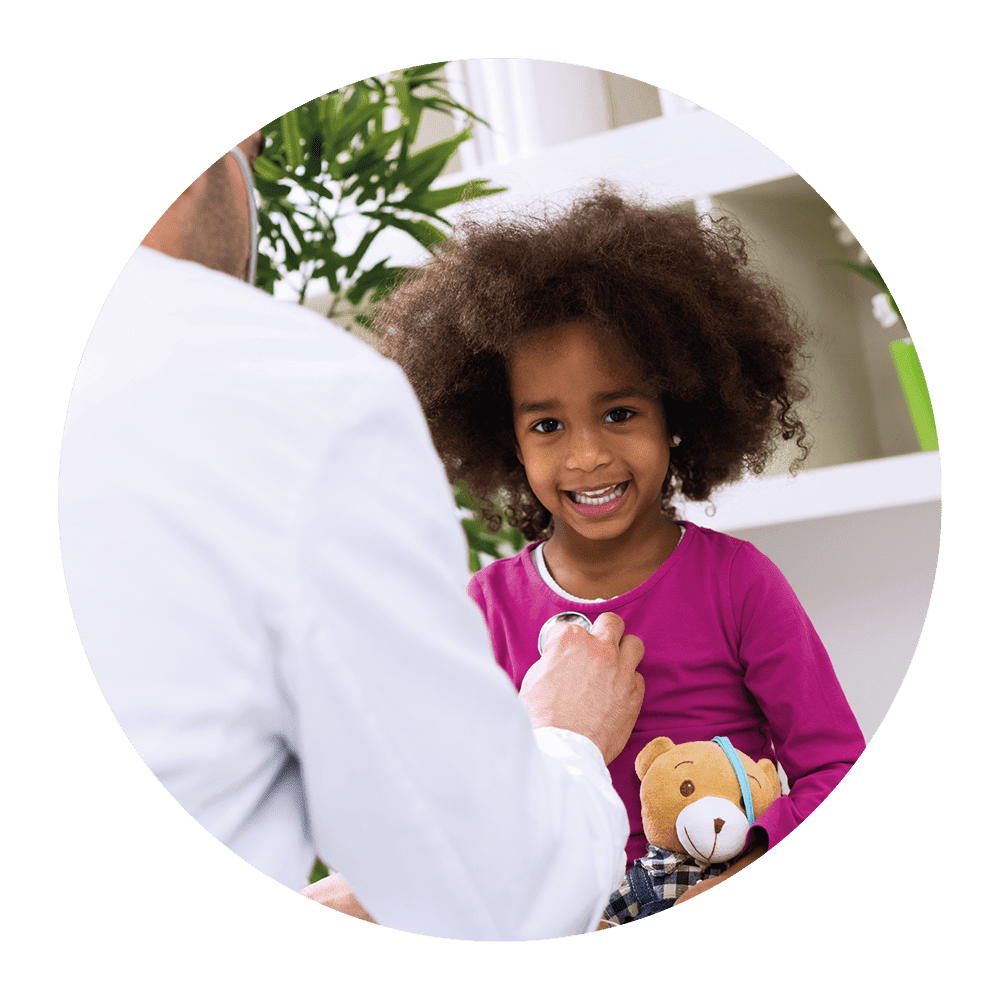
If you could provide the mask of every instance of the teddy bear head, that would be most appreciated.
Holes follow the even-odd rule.
[[[699,864],[728,861],[742,851],[750,825],[737,772],[722,746],[714,741],[675,744],[668,737],[658,737],[645,746],[636,758],[635,767],[641,782],[640,795],[643,830],[651,845],[692,856]],[[754,816],[758,817],[782,794],[775,765],[766,758],[757,763],[733,748],[744,766],[751,795]]]

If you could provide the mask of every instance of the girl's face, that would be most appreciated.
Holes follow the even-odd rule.
[[[669,439],[662,404],[620,348],[602,345],[588,322],[580,321],[558,325],[537,335],[509,363],[509,378],[517,452],[535,496],[554,517],[556,533],[565,531],[594,541],[616,539],[628,532],[661,529],[660,499],[670,460]]]

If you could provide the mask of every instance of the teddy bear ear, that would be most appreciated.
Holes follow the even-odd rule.
[[[757,762],[769,782],[773,796],[775,800],[780,797],[781,791],[780,780],[773,762],[769,758],[765,758]]]
[[[641,781],[655,759],[675,745],[671,739],[666,737],[657,737],[645,746],[638,755],[635,762],[635,768],[637,775]]]

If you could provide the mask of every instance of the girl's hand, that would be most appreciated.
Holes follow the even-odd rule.
[[[762,856],[766,851],[766,845],[758,844],[737,860],[723,873],[704,880],[686,889],[674,902],[674,906],[695,896],[707,891],[720,882],[728,878]]]

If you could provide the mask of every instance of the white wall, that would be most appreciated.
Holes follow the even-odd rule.
[[[714,204],[737,219],[753,242],[751,252],[765,270],[788,294],[809,325],[811,338],[808,349],[812,357],[808,372],[813,394],[801,409],[816,441],[805,467],[815,468],[881,457],[871,390],[866,373],[864,355],[858,332],[857,304],[853,284],[864,282],[843,269],[822,261],[846,257],[829,222],[830,208],[799,178],[714,197]],[[787,459],[782,469],[779,462],[772,465],[774,471],[788,471]]]

